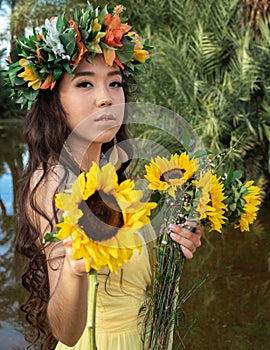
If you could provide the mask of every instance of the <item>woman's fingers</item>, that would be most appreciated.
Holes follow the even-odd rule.
[[[194,233],[187,229],[179,225],[171,225],[170,228],[171,233],[171,237],[175,242],[179,243],[184,255],[187,259],[191,259],[197,248],[201,246],[201,237],[205,227],[201,226],[196,228]]]
[[[193,258],[193,253],[188,249],[184,246],[182,245],[180,245],[180,247],[185,257],[185,258],[189,260]]]
[[[75,274],[80,276],[86,273],[86,271],[85,262],[83,258],[79,259],[73,259],[72,256],[73,254],[72,239],[73,238],[69,237],[63,240],[63,244],[65,248],[66,254],[66,259],[68,263],[68,264],[73,272]]]

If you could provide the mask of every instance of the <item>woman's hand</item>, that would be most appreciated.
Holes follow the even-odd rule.
[[[66,256],[65,258],[67,262],[69,267],[74,274],[78,276],[81,276],[85,274],[86,272],[85,262],[83,258],[81,259],[72,259],[73,250],[72,245],[72,239],[73,238],[69,237],[63,240],[63,244],[65,249]]]
[[[191,259],[197,248],[201,246],[201,239],[204,228],[203,226],[197,226],[194,233],[187,229],[188,228],[183,227],[180,225],[171,225],[170,228],[171,233],[170,235],[173,240],[178,243],[179,243],[181,248],[184,255],[187,259]]]
[[[53,243],[54,247],[51,251],[51,258],[53,259],[55,266],[48,264],[48,271],[50,283],[50,297],[48,305],[48,318],[55,338],[71,348],[78,342],[85,328],[87,320],[88,296],[88,275],[86,272],[84,259],[72,259],[73,250],[71,237],[62,240],[64,242]],[[61,264],[57,263],[57,255],[60,260]]]

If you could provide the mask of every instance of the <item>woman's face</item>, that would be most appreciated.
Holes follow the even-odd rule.
[[[77,136],[90,142],[96,142],[100,143],[109,142],[113,138],[123,122],[125,103],[125,97],[122,85],[122,74],[117,66],[110,67],[106,65],[102,55],[96,55],[93,63],[84,59],[76,69],[73,76],[67,73],[64,74],[59,86],[60,98],[61,103],[67,115],[67,121],[70,128]]]

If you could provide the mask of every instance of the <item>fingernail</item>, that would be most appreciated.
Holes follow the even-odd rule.
[[[176,234],[172,232],[171,234],[170,232],[170,237],[175,239],[176,237],[177,239],[177,235]]]
[[[175,229],[176,227],[176,225],[172,224],[170,224],[169,227],[171,229]]]
[[[188,249],[181,244],[180,246],[182,250],[182,251],[186,251]]]

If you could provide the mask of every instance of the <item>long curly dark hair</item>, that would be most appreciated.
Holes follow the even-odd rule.
[[[32,218],[37,214],[45,218],[49,225],[51,232],[54,228],[54,225],[57,221],[57,211],[54,203],[52,203],[52,209],[54,214],[54,218],[49,218],[44,211],[35,202],[35,196],[41,185],[46,178],[49,169],[58,163],[63,146],[71,131],[67,124],[65,112],[60,102],[59,93],[59,82],[53,90],[40,90],[37,99],[32,108],[26,117],[23,134],[27,145],[29,154],[28,163],[20,179],[18,204],[19,208],[19,230],[16,239],[16,250],[27,258],[27,262],[22,277],[22,284],[30,294],[22,306],[21,304],[21,309],[25,314],[26,319],[35,330],[35,334],[31,340],[27,339],[33,345],[40,341],[42,350],[50,350],[55,348],[57,341],[53,336],[47,317],[47,307],[50,295],[47,265],[47,261],[40,238],[40,233],[38,228]],[[125,123],[126,115],[124,121],[116,136],[118,142],[125,140],[126,152],[131,160],[132,154],[132,148],[128,140],[128,136]],[[30,192],[30,187],[33,175],[37,168],[42,169],[42,175],[34,186]],[[125,162],[118,171],[119,181],[125,180],[124,172],[129,162]],[[102,145],[102,150],[105,154],[113,145],[113,140],[108,143]],[[123,85],[126,102],[130,92],[130,88],[125,82]],[[66,175],[62,180],[64,184],[68,174],[67,170]]]

